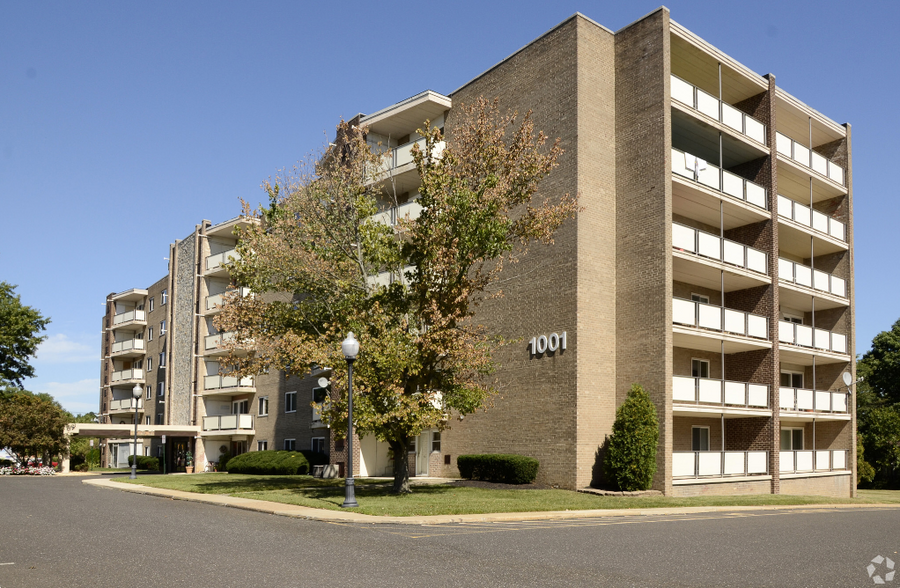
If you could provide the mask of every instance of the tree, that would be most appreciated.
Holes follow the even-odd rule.
[[[42,316],[38,310],[22,304],[20,298],[14,291],[16,286],[0,280],[0,383],[9,382],[22,389],[24,379],[34,377],[34,369],[27,361],[35,355],[37,347],[46,337],[36,335],[45,329],[50,320]]]
[[[859,437],[864,446],[864,462],[874,467],[874,482],[876,486],[895,486],[896,470],[900,463],[900,320],[897,320],[889,331],[883,331],[873,338],[871,349],[857,361],[857,376],[864,378],[856,387],[857,420]]]
[[[67,450],[64,429],[71,416],[57,403],[45,395],[35,395],[26,391],[17,391],[0,395],[0,447],[8,448],[21,462],[30,455],[48,457],[62,454]]]
[[[865,389],[872,392],[877,399],[887,401],[891,403],[900,403],[900,320],[897,320],[889,331],[883,331],[873,338],[871,349],[865,353],[857,365],[858,375],[864,378]]]
[[[620,490],[627,491],[646,490],[651,486],[656,467],[656,454],[659,435],[659,425],[655,408],[649,396],[639,384],[633,384],[623,404],[618,408],[604,463],[606,479],[615,482]]]
[[[875,470],[872,465],[867,462],[864,457],[864,446],[859,434],[857,434],[857,485],[873,482],[875,475]]]
[[[409,492],[408,439],[430,428],[447,429],[449,416],[461,417],[484,407],[494,391],[492,353],[504,342],[476,322],[475,310],[488,297],[503,295],[494,286],[505,263],[517,261],[535,240],[551,245],[554,232],[577,208],[573,197],[532,204],[540,182],[554,167],[561,151],[557,143],[545,149],[546,136],[535,133],[529,113],[518,124],[516,114],[500,114],[497,103],[482,100],[459,109],[461,119],[441,153],[442,132],[424,125],[425,149],[412,148],[421,183],[418,202],[424,208],[417,219],[404,219],[394,226],[378,221],[378,210],[398,203],[395,195],[383,191],[391,182],[378,149],[366,144],[365,130],[341,123],[336,141],[313,166],[264,184],[270,200],[270,208],[253,212],[244,202],[244,213],[261,219],[260,223],[241,232],[238,248],[241,258],[231,266],[234,282],[264,296],[231,297],[216,321],[217,329],[236,332],[225,364],[244,376],[274,367],[301,376],[320,366],[331,366],[332,396],[323,408],[323,418],[338,435],[347,428],[346,373],[340,343],[351,330],[363,345],[354,367],[354,427],[360,436],[372,435],[389,444],[394,456],[394,491]]]

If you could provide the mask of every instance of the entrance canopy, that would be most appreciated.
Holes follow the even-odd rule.
[[[132,438],[134,434],[134,424],[108,424],[86,423],[71,423],[66,426],[66,434],[73,435],[108,438]],[[137,437],[159,437],[163,435],[174,437],[193,437],[199,435],[201,427],[194,425],[138,425]]]

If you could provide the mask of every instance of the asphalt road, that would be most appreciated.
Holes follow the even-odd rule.
[[[528,586],[729,586],[847,587],[875,585],[865,567],[880,554],[900,563],[900,509],[765,511],[667,516],[640,516],[564,521],[435,525],[350,525],[308,521],[92,487],[81,484],[81,478],[4,477],[0,479],[0,588],[83,587],[277,587],[486,586],[492,588]],[[874,572],[885,577],[886,561]],[[884,586],[900,586],[900,575]]]

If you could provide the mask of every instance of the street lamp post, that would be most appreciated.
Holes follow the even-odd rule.
[[[353,431],[353,413],[352,376],[352,368],[359,351],[359,343],[355,338],[351,331],[346,339],[342,342],[342,351],[348,366],[348,423],[347,452],[347,459],[348,471],[345,480],[345,500],[342,505],[343,508],[359,507],[355,497],[355,482],[353,476],[353,451],[352,447]]]
[[[136,479],[137,457],[137,442],[138,416],[138,409],[139,401],[142,395],[142,388],[139,384],[135,384],[132,391],[135,406],[134,423],[134,444],[130,477],[132,480]]]

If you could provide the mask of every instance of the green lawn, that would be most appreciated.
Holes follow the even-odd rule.
[[[694,506],[754,506],[779,505],[900,503],[900,491],[861,491],[858,499],[841,499],[813,496],[765,495],[677,498],[657,496],[635,497],[606,497],[561,490],[501,490],[441,485],[413,486],[413,494],[397,496],[390,493],[390,482],[369,479],[356,479],[356,497],[361,506],[354,511],[372,515],[406,516],[602,509],[631,509]],[[324,509],[339,510],[344,498],[344,479],[323,480],[305,476],[258,476],[220,473],[171,476],[143,476],[133,482],[127,479],[116,480],[161,488],[209,494],[220,494]]]

